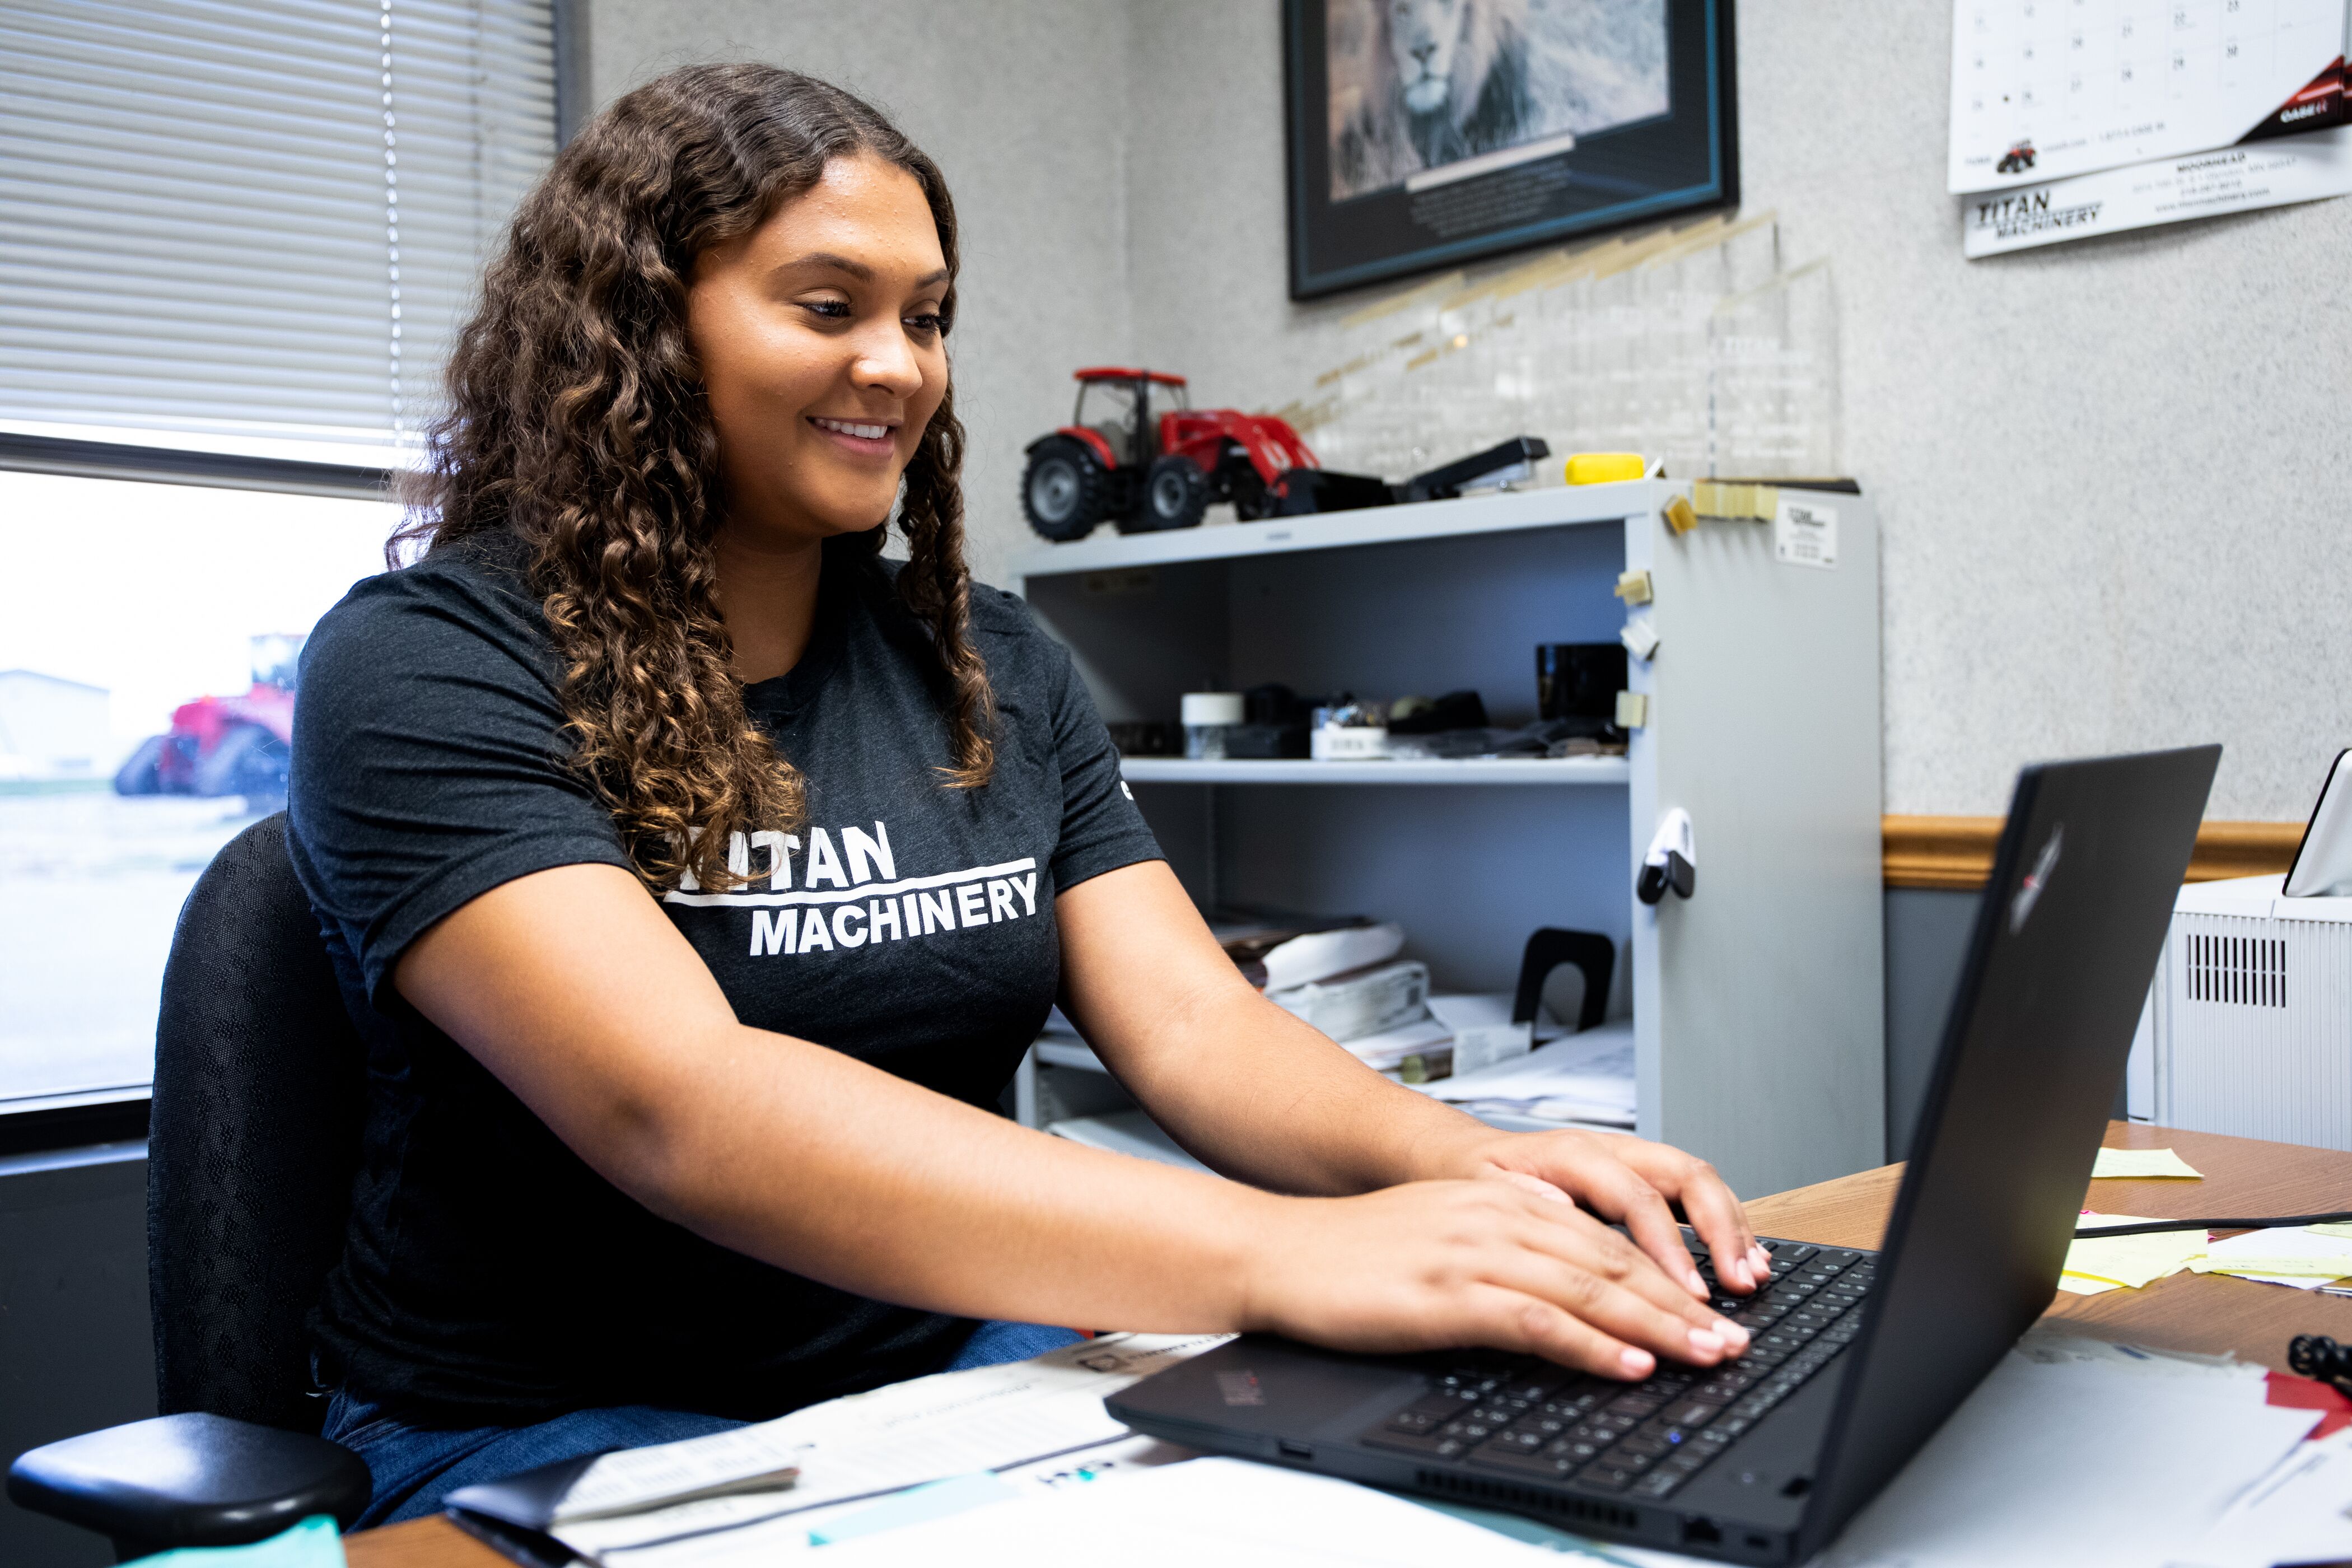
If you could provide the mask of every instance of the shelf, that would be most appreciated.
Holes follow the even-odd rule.
[[[1016,557],[1012,570],[1023,578],[1107,570],[1582,524],[1612,523],[1653,510],[1681,487],[1663,480],[1634,480],[1605,485],[1559,486],[1444,500],[1130,535],[1110,533],[1106,524],[1083,542],[1043,545]]]
[[[1252,784],[1353,784],[1426,785],[1624,785],[1631,777],[1627,759],[1621,755],[1557,759],[1316,761],[1303,760],[1231,760],[1212,762],[1155,757],[1123,758],[1122,773],[1130,783]]]

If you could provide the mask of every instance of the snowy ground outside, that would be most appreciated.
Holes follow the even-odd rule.
[[[146,1084],[150,1078],[161,976],[178,911],[199,872],[221,846],[256,818],[242,798],[120,797],[100,787],[37,794],[0,786],[0,1100]]]

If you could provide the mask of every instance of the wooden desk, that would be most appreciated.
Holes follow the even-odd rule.
[[[2297,1333],[2321,1332],[2352,1343],[2352,1300],[2220,1277],[2180,1274],[2139,1289],[2115,1290],[2094,1298],[2059,1294],[2050,1314],[2097,1335],[2154,1346],[2208,1352],[2228,1352],[2284,1372],[2287,1342]],[[2092,1183],[2085,1206],[2103,1212],[2161,1218],[2227,1214],[2255,1215],[2352,1209],[2352,1154],[2218,1135],[2143,1127],[2111,1122],[2106,1144],[2118,1148],[2171,1147],[2207,1177],[2204,1181],[2104,1180]],[[1892,1165],[1752,1202],[1748,1215],[1762,1234],[1823,1244],[1874,1248],[1879,1246],[1903,1168]],[[511,1568],[505,1559],[438,1518],[357,1533],[344,1542],[351,1568]]]
[[[2214,1276],[2182,1273],[2140,1288],[2086,1297],[2060,1293],[2048,1314],[2099,1336],[2161,1348],[2234,1354],[2285,1372],[2287,1343],[2297,1334],[2315,1331],[2352,1343],[2352,1300]],[[2352,1209],[2352,1154],[2247,1139],[2112,1122],[2105,1143],[2113,1148],[2172,1148],[2206,1176],[2204,1181],[2106,1179],[2093,1182],[2084,1205],[2099,1212],[2162,1218],[2225,1215],[2252,1216]],[[1825,1244],[1878,1247],[1903,1170],[1899,1163],[1759,1200],[1747,1205],[1752,1224],[1763,1234]]]

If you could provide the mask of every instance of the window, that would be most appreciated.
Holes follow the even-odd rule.
[[[555,147],[555,61],[549,0],[0,0],[0,422],[14,429],[238,452],[383,463],[431,417],[439,367],[470,298],[479,262]]]
[[[556,145],[553,0],[0,0],[0,1111],[142,1092],[151,1074],[158,984],[180,903],[218,847],[282,801],[296,656],[311,626],[357,579],[377,571],[397,510],[363,486],[409,456],[436,409],[437,377],[484,259]],[[111,475],[229,476],[201,483],[150,483]]]
[[[0,479],[0,1102],[138,1089],[150,1076],[159,981],[177,912],[197,874],[227,838],[282,803],[293,654],[318,618],[357,580],[377,571],[396,510],[383,502],[18,473]]]

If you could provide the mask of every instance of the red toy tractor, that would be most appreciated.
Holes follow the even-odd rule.
[[[1072,424],[1031,444],[1023,485],[1023,509],[1033,529],[1049,541],[1081,540],[1108,516],[1123,533],[1195,527],[1212,501],[1230,500],[1244,521],[1268,515],[1284,475],[1293,469],[1319,468],[1317,458],[1285,420],[1228,409],[1195,410],[1188,405],[1183,377],[1139,369],[1097,367],[1076,372],[1080,389]]]
[[[175,709],[170,731],[142,742],[118,770],[113,789],[123,796],[171,794],[207,796],[242,795],[267,800],[282,800],[286,793],[293,714],[296,666],[303,637],[276,636],[253,638],[254,662],[252,684],[245,694],[231,697],[204,696]]]

